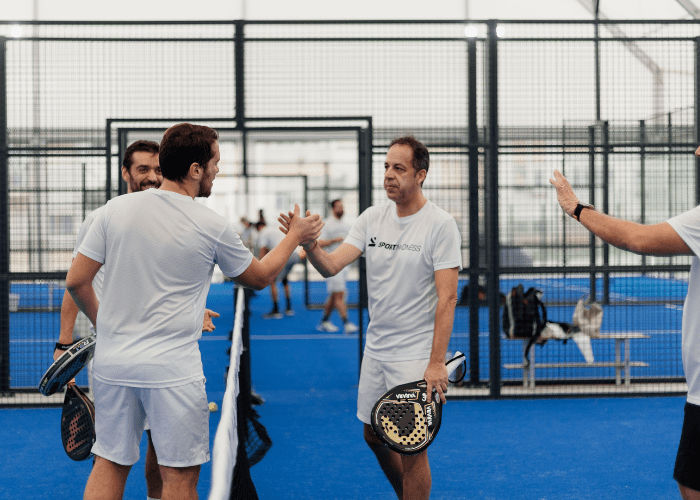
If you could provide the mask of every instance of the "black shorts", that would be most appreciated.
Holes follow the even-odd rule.
[[[684,410],[684,419],[680,441],[673,476],[678,483],[693,490],[700,491],[700,406],[692,404],[686,402]]]

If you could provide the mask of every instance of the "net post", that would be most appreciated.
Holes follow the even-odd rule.
[[[237,408],[238,414],[238,422],[242,423],[247,421],[249,411],[251,407],[251,391],[252,387],[251,376],[250,343],[250,315],[249,311],[251,294],[251,290],[246,288],[236,287],[237,293],[244,293],[244,307],[242,329],[242,350],[240,358],[239,381],[239,386],[240,390],[238,398]],[[248,428],[244,425],[238,425],[239,435],[244,443]],[[243,429],[243,434],[240,433]]]

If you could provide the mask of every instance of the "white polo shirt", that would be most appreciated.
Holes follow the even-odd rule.
[[[368,326],[364,354],[381,361],[404,361],[429,358],[432,349],[435,315],[438,297],[435,285],[434,271],[462,266],[461,251],[461,239],[454,217],[428,201],[417,213],[407,217],[398,217],[394,201],[381,206],[371,207],[364,211],[353,225],[345,241],[361,250],[366,258],[370,321]]]
[[[700,252],[700,206],[667,221],[695,254],[692,258],[688,291],[683,309],[682,324],[682,355],[683,365],[688,387],[687,402],[696,405],[700,405],[700,310],[697,306],[697,302],[700,298]]]
[[[99,338],[94,359],[94,377],[108,384],[140,387],[171,387],[204,379],[201,358],[198,346],[207,296],[215,264],[226,276],[237,277],[252,263],[252,255],[227,220],[188,196],[157,189],[123,195],[110,201],[92,224],[78,252],[104,265],[105,279],[96,325]]]

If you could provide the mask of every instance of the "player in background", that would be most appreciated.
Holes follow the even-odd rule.
[[[343,324],[344,333],[350,334],[355,332],[359,329],[355,324],[348,320],[346,301],[347,266],[333,276],[325,279],[328,296],[324,306],[324,314],[320,324],[316,327],[318,331],[331,332],[337,332],[338,328],[329,320],[333,310],[337,310]],[[336,199],[331,201],[332,217],[327,218],[322,235],[322,239],[317,242],[320,246],[330,253],[340,246],[350,231],[350,225],[343,221],[344,209],[342,200]]]

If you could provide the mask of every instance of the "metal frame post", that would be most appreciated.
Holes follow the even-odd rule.
[[[589,126],[589,180],[589,203],[595,205],[595,181],[596,133],[595,126]],[[596,256],[595,235],[591,232],[589,235],[589,259],[590,275],[589,279],[590,295],[591,300],[595,301],[597,296],[596,283]]]
[[[373,128],[371,119],[369,119],[367,128],[361,131],[359,145],[360,162],[359,183],[359,214],[363,213],[366,209],[372,205],[372,181],[373,159]],[[358,381],[360,373],[363,354],[363,340],[364,324],[363,311],[368,308],[368,296],[366,270],[366,261],[364,257],[359,258],[359,289],[358,322],[359,329],[358,334]]]
[[[640,120],[639,125],[640,160],[640,224],[646,224],[646,170],[645,166],[646,158],[646,129],[645,120]],[[647,262],[647,256],[642,254],[642,266],[646,266]]]
[[[609,186],[609,161],[611,148],[610,143],[610,139],[609,122],[605,120],[602,124],[603,156],[603,181],[602,185],[603,193],[603,211],[606,215],[610,213],[609,200],[610,193]],[[603,303],[608,304],[610,301],[610,272],[606,270],[603,274]],[[603,265],[607,268],[609,264],[610,245],[603,241]]]
[[[480,376],[479,355],[479,300],[478,295],[480,258],[479,231],[479,154],[478,150],[479,136],[477,114],[477,46],[476,39],[472,38],[467,41],[468,101],[468,137],[469,147],[468,152],[469,206],[468,210],[469,218],[469,305],[470,381],[471,385],[478,385]]]
[[[496,20],[489,20],[487,24],[486,56],[487,92],[487,125],[488,135],[485,183],[486,231],[486,262],[487,298],[489,309],[490,367],[490,396],[495,398],[500,397],[501,375],[500,326],[500,268],[499,222],[498,167],[499,128],[498,119],[498,43],[496,31],[497,25]]]
[[[8,176],[9,170],[7,120],[7,110],[8,106],[6,57],[7,45],[7,38],[0,35],[0,185],[0,335],[0,393],[10,390],[10,319],[9,306],[10,280],[9,207],[9,191]]]
[[[695,78],[694,83],[695,97],[694,101],[695,105],[695,114],[694,118],[695,132],[695,144],[700,144],[700,37],[695,37]],[[696,205],[700,204],[700,158],[695,157],[696,172],[695,187]]]

